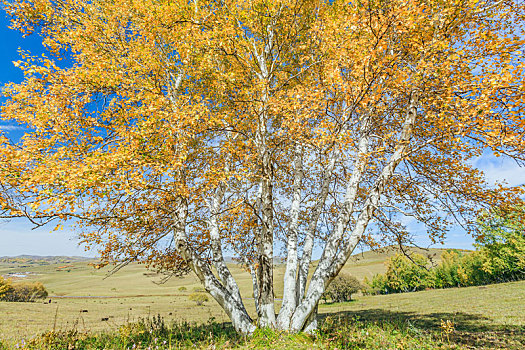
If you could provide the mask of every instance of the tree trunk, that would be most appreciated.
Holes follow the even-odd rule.
[[[302,165],[302,147],[297,144],[295,149],[294,162],[295,169],[293,189],[293,199],[291,207],[291,214],[287,240],[287,260],[284,278],[283,295],[282,305],[277,320],[277,327],[281,329],[287,329],[292,315],[296,305],[297,289],[298,285],[297,280],[298,265],[297,250],[297,243],[299,218],[303,172]]]
[[[233,293],[224,286],[215,276],[211,270],[209,264],[201,259],[191,248],[188,243],[185,229],[188,210],[186,202],[181,199],[176,210],[174,240],[175,246],[182,256],[193,270],[208,293],[216,300],[226,313],[231,320],[233,325],[237,332],[248,335],[252,333],[256,329],[241,300],[236,296],[240,295],[237,284]]]

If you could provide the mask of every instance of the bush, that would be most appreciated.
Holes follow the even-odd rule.
[[[178,291],[183,292],[187,291],[187,288],[184,286],[182,286],[178,288]]]
[[[387,269],[386,274],[378,274],[373,277],[371,281],[366,280],[365,294],[383,294],[416,291],[434,287],[434,274],[426,267],[431,263],[427,258],[419,254],[413,254],[410,259],[402,254],[397,254],[386,261]]]
[[[189,300],[193,301],[199,306],[201,306],[210,299],[208,297],[206,294],[199,292],[194,292],[196,293],[192,293],[189,297]]]
[[[525,206],[516,206],[518,207],[503,209],[496,209],[482,215],[478,219],[478,227],[481,234],[477,239],[476,247],[484,254],[481,269],[492,282],[502,282],[525,279]]]
[[[388,281],[386,275],[382,274],[375,274],[370,282],[366,277],[364,281],[365,285],[364,290],[363,289],[364,294],[370,295],[387,294],[388,292]]]
[[[15,283],[11,285],[11,289],[5,293],[1,297],[0,295],[0,300],[8,301],[13,302],[32,302],[38,299],[46,298],[49,295],[42,283],[38,282],[24,282],[22,283]]]
[[[3,296],[10,292],[12,289],[12,285],[10,280],[7,280],[0,276],[0,300],[2,300]]]
[[[371,294],[383,294],[393,292],[403,292],[419,290],[426,288],[438,288],[461,287],[512,281],[525,279],[525,205],[511,208],[498,208],[479,216],[477,223],[480,235],[476,239],[476,251],[465,254],[455,250],[448,250],[441,255],[441,263],[430,271],[425,268],[428,264],[428,260],[421,255],[415,254],[412,257],[416,264],[412,263],[407,257],[399,254],[391,258],[388,262],[386,275],[375,275],[370,282],[366,281],[367,287],[364,293]]]
[[[445,288],[465,286],[471,283],[471,277],[469,277],[470,271],[466,271],[465,267],[465,263],[469,255],[465,255],[458,251],[454,250],[446,250],[441,256],[441,263],[432,270],[433,274],[434,286],[437,288]]]
[[[341,273],[331,282],[324,294],[325,302],[328,298],[335,302],[342,302],[351,301],[351,295],[359,291],[362,287],[361,283],[355,277],[345,273]]]
[[[430,263],[427,258],[419,254],[413,254],[410,259],[402,254],[397,254],[388,260],[386,273],[388,292],[407,292],[421,290],[433,287],[432,275],[430,271],[426,268]]]

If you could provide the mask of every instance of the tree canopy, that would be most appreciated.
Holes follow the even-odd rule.
[[[187,1],[169,0],[16,0],[4,2],[15,30],[40,35],[49,54],[37,57],[24,50],[15,64],[24,71],[25,81],[3,87],[2,119],[24,124],[29,129],[20,140],[10,140],[8,133],[0,134],[0,175],[2,206],[6,217],[25,216],[37,224],[58,220],[73,220],[80,230],[83,243],[100,249],[102,263],[138,260],[176,276],[193,270],[214,299],[222,306],[239,332],[252,333],[255,327],[223,256],[232,256],[252,273],[258,325],[296,331],[315,328],[316,307],[329,282],[336,276],[359,242],[373,245],[406,242],[411,238],[403,224],[408,217],[425,224],[432,241],[441,241],[449,225],[460,222],[467,229],[475,229],[475,216],[484,208],[516,204],[524,189],[489,184],[471,162],[486,150],[523,162],[525,142],[524,95],[524,4],[517,0],[371,0],[355,1],[263,0]],[[278,316],[274,311],[273,260],[282,250],[286,257],[283,302]],[[322,252],[306,289],[314,246]]]

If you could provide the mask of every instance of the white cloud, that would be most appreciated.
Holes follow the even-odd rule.
[[[519,165],[513,160],[506,157],[495,157],[491,152],[487,151],[473,162],[474,166],[482,171],[485,175],[487,181],[491,184],[500,183],[504,182],[510,186],[525,185],[525,167]]]
[[[29,128],[23,126],[17,125],[0,125],[0,130],[9,131],[26,130]]]

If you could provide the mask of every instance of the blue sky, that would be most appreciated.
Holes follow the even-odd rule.
[[[83,249],[78,246],[74,234],[67,228],[63,231],[50,232],[52,226],[33,230],[30,224],[23,220],[13,220],[10,222],[0,221],[0,256],[14,256],[23,254],[46,255],[79,255],[90,256],[94,253],[85,253]],[[21,70],[14,67],[12,62],[20,59],[18,49],[28,50],[35,54],[43,53],[44,49],[38,36],[34,35],[23,38],[21,34],[8,28],[9,20],[4,12],[0,10],[0,87],[9,82],[21,82],[23,78]],[[0,128],[8,131],[15,139],[21,132],[16,125],[0,121]],[[4,101],[0,97],[0,102]]]
[[[14,256],[23,254],[40,255],[71,255],[94,256],[96,252],[85,252],[83,248],[78,246],[75,234],[66,226],[63,231],[57,231],[51,232],[52,226],[33,230],[30,224],[21,219],[8,222],[0,222],[0,256]],[[39,37],[35,35],[24,38],[17,32],[8,29],[9,21],[2,11],[0,15],[0,87],[9,82],[21,82],[24,76],[19,69],[15,68],[12,62],[19,59],[18,48],[31,51],[34,55],[44,52]],[[520,168],[512,161],[507,159],[494,157],[490,153],[486,153],[473,163],[485,172],[490,182],[499,181],[506,179],[509,185],[519,185],[525,183],[525,168]],[[468,249],[472,247],[473,240],[458,228],[448,233],[444,247]],[[424,234],[418,234],[422,227],[414,222],[407,225],[415,233],[417,243],[426,247],[429,243]],[[15,139],[20,132],[15,125],[0,121],[0,128],[10,132]]]

